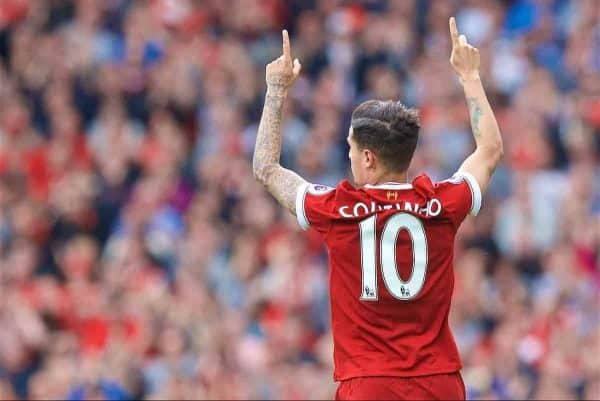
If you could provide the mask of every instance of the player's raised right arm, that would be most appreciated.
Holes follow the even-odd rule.
[[[266,71],[267,91],[262,115],[258,130],[253,158],[253,173],[257,180],[264,185],[267,189],[278,201],[282,205],[296,216],[296,197],[299,188],[307,182],[295,172],[284,168],[280,165],[281,141],[281,132],[283,105],[289,88],[298,77],[302,66],[297,59],[292,62],[288,32],[284,30],[282,34],[283,38],[283,55],[268,65]]]
[[[476,145],[476,150],[464,161],[459,170],[471,174],[477,181],[482,192],[486,190],[491,177],[503,155],[503,144],[498,125],[493,112],[487,98],[479,76],[479,67],[480,61],[478,49],[468,44],[465,35],[459,35],[454,18],[450,18],[450,32],[452,40],[452,53],[450,61],[459,77],[463,87],[469,110],[472,130]]]

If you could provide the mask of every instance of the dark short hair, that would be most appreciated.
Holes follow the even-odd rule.
[[[386,167],[393,171],[403,172],[407,170],[412,158],[417,144],[420,125],[418,111],[407,107],[399,101],[388,101],[370,100],[362,103],[353,111],[351,123],[353,131],[352,137],[361,149],[370,149]]]

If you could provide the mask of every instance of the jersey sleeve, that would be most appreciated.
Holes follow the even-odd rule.
[[[449,179],[443,182],[444,186],[442,193],[442,203],[449,217],[453,222],[457,228],[469,213],[475,217],[479,212],[482,202],[482,194],[479,185],[474,177],[468,172],[459,171]]]
[[[298,223],[303,230],[307,230],[311,227],[324,234],[328,231],[331,223],[335,217],[335,208],[336,188],[317,184],[305,183],[298,188],[296,199],[296,215]]]

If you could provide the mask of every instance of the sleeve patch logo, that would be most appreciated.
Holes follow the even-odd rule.
[[[322,195],[330,192],[336,189],[328,186],[317,184],[313,184],[315,185],[310,185],[308,188],[308,192],[314,195]]]

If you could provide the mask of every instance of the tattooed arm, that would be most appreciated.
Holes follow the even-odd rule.
[[[470,173],[477,181],[482,192],[486,190],[491,177],[503,155],[503,146],[499,128],[481,82],[479,74],[479,53],[477,49],[468,44],[464,35],[459,35],[454,18],[450,18],[450,30],[453,48],[450,60],[461,81],[467,101],[473,135],[476,143],[476,150],[464,161],[459,170]]]
[[[253,171],[255,176],[279,202],[283,206],[295,215],[295,200],[298,187],[307,182],[294,172],[284,168],[279,164],[281,149],[281,129],[283,106],[288,90],[300,73],[301,66],[297,59],[292,63],[288,32],[283,30],[283,55],[268,65],[266,69],[267,91],[262,115],[258,130],[253,160]]]
[[[501,135],[494,115],[486,96],[479,76],[462,79],[463,87],[467,101],[473,135],[476,143],[476,150],[464,161],[459,170],[471,173],[478,182],[482,191],[486,190],[490,179],[498,164],[503,154],[503,147]]]
[[[295,215],[295,200],[298,187],[306,181],[294,172],[284,168],[279,163],[281,148],[281,125],[283,104],[286,95],[284,90],[270,87],[267,91],[265,103],[256,141],[253,162],[253,170],[255,176],[279,202],[283,206]]]

